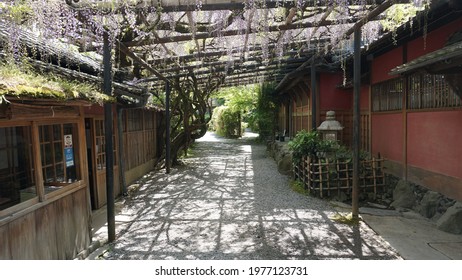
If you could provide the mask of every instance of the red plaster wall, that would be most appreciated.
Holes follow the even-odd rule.
[[[459,142],[462,137],[461,121],[462,119],[462,111],[422,112],[408,113],[408,164],[417,167],[439,173],[455,177],[462,178],[462,147]]]
[[[401,112],[396,114],[372,114],[372,154],[377,155],[379,152],[382,157],[387,159],[395,161],[402,162],[403,154],[403,118]]]
[[[371,76],[371,84],[373,84],[388,80],[393,78],[397,76],[391,76],[388,74],[390,70],[403,63],[402,55],[403,57],[403,47],[401,46],[393,50],[384,54],[373,59],[372,63]]]
[[[444,46],[449,37],[456,31],[462,31],[462,18],[443,27],[433,31],[427,34],[426,42],[422,37],[412,41],[408,45],[408,61],[409,61],[425,54],[436,50]]]
[[[320,100],[319,102],[320,110],[329,110],[352,109],[352,91],[337,88],[337,86],[341,84],[343,80],[343,73],[320,73],[320,85],[319,92]]]

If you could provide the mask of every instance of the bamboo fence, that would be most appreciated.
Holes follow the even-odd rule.
[[[342,191],[349,195],[352,192],[353,165],[351,161],[331,160],[325,158],[314,160],[308,157],[304,157],[298,165],[294,165],[294,175],[295,179],[303,183],[305,189],[309,190],[313,194],[321,196],[319,197],[330,196],[334,194],[338,194]],[[375,196],[379,188],[385,187],[385,177],[383,171],[383,158],[373,158],[360,161],[360,189],[365,192],[373,192]]]

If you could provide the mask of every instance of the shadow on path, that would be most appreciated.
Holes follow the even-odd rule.
[[[167,175],[160,171],[153,172],[144,177],[143,183],[136,195],[129,200],[119,214],[124,222],[117,228],[117,239],[101,257],[105,259],[320,259],[401,259],[394,250],[372,230],[362,222],[354,227],[335,222],[330,219],[336,212],[327,201],[301,195],[291,190],[288,177],[278,173],[274,160],[267,156],[266,146],[255,143],[251,137],[234,140],[223,139],[209,133],[197,142],[192,156],[184,160],[187,165],[171,169],[171,174]]]

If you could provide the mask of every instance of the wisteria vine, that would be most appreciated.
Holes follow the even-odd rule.
[[[340,36],[354,24],[348,20],[353,16],[361,17],[371,10],[368,0],[320,0],[316,1],[300,0],[295,1],[296,14],[291,19],[293,25],[304,24],[311,21],[315,26],[303,28],[297,31],[271,31],[270,27],[283,24],[288,19],[289,9],[283,5],[283,1],[273,0],[245,0],[241,13],[234,15],[228,10],[202,11],[204,4],[202,0],[195,0],[193,16],[195,21],[194,26],[207,26],[206,32],[213,38],[204,40],[202,49],[192,48],[190,42],[177,42],[169,44],[170,51],[166,51],[166,43],[161,47],[157,44],[145,46],[141,51],[145,51],[146,59],[170,58],[174,56],[183,56],[192,51],[202,53],[218,49],[225,50],[226,54],[221,57],[227,60],[226,70],[233,66],[235,59],[235,50],[240,49],[240,57],[245,58],[250,49],[258,49],[263,62],[267,63],[272,59],[286,57],[292,42],[306,42],[298,46],[323,53],[331,51],[336,52],[340,60],[345,59],[352,50],[351,42]],[[20,42],[21,30],[28,29],[44,40],[67,45],[80,51],[92,51],[101,54],[103,32],[109,34],[112,44],[129,32],[133,33],[131,40],[138,42],[156,40],[155,35],[165,37],[180,35],[179,30],[185,28],[194,29],[188,23],[184,12],[170,10],[166,13],[161,3],[157,7],[148,6],[148,2],[129,0],[109,0],[105,1],[87,0],[9,0],[0,2],[0,20],[7,29],[8,35],[3,49],[17,59],[26,54]],[[384,33],[383,21],[370,21],[362,29],[362,42],[366,47]],[[318,26],[324,13],[308,16],[314,11],[323,7],[325,12],[330,10],[330,15],[325,19],[336,23],[330,26]],[[424,9],[431,4],[431,0],[410,0],[410,4],[416,12]],[[231,38],[224,37],[223,32],[234,29],[246,30]],[[404,19],[388,19],[397,26],[409,21],[415,13]],[[333,48],[327,43],[321,43],[325,38],[329,42],[340,42]],[[277,2],[273,8],[267,8],[268,2]],[[163,23],[169,26],[169,30],[158,28]],[[242,45],[246,35],[246,46]],[[275,45],[270,50],[269,45]]]

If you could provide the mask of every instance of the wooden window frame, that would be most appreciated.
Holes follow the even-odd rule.
[[[93,118],[93,124],[95,133],[94,134],[94,142],[96,146],[95,152],[96,162],[96,170],[106,170],[106,162],[105,139],[105,126],[104,128],[105,123],[104,118]],[[114,122],[113,129],[113,145],[114,149],[113,152],[114,166],[118,166],[118,144],[115,136],[117,132],[117,128]]]
[[[444,74],[431,74],[423,72],[417,72],[407,76],[408,82],[407,109],[411,111],[426,110],[440,110],[457,108],[461,107],[461,100],[445,80]]]
[[[32,150],[32,127],[29,125],[20,124],[22,125],[8,126],[0,126],[0,129],[4,130],[4,137],[5,145],[0,146],[0,150],[1,154],[7,155],[2,159],[6,159],[7,166],[0,177],[2,178],[1,183],[0,201],[4,205],[0,211],[0,212],[25,202],[38,196],[37,195],[35,179],[34,156]],[[11,188],[17,188],[17,198],[13,194],[7,195],[9,184]],[[23,139],[22,143],[18,142],[18,139]],[[22,160],[26,161],[21,164],[18,162]],[[16,130],[20,127],[20,133]],[[24,147],[18,147],[21,143]],[[10,190],[14,192],[16,190]]]
[[[404,78],[400,77],[396,78],[372,85],[371,90],[371,95],[372,99],[371,102],[372,108],[372,112],[376,113],[379,112],[392,112],[401,111],[403,108],[403,95],[405,94],[404,83]]]
[[[83,179],[80,173],[80,166],[81,158],[80,160],[78,137],[79,139],[79,129],[77,121],[69,120],[64,120],[54,123],[38,123],[39,136],[40,158],[42,163],[41,167],[46,194],[62,188]],[[71,125],[73,140],[72,147],[73,151],[74,165],[70,167],[66,166],[66,162],[64,150],[65,146],[64,139],[66,125]],[[47,162],[45,145],[50,144],[52,154],[51,157],[51,162]],[[53,169],[53,178],[49,178],[46,169],[52,167]],[[60,165],[63,170],[63,177],[59,178],[59,174],[57,173],[57,169]],[[58,152],[55,145],[58,145],[62,151],[60,158],[57,158]],[[55,139],[55,127],[59,127],[59,137]],[[44,133],[48,133],[51,138],[45,139]],[[70,175],[74,172],[73,176]]]

